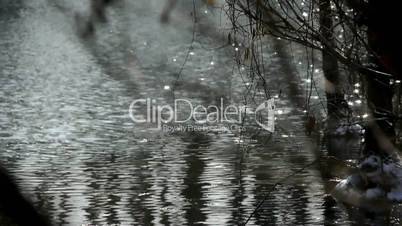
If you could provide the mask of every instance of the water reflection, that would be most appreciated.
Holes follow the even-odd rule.
[[[206,166],[202,155],[205,153],[206,149],[208,149],[210,141],[208,137],[202,135],[192,134],[187,138],[183,140],[189,140],[189,144],[184,152],[186,165],[187,168],[185,174],[186,175],[183,182],[186,187],[181,191],[182,195],[186,200],[186,204],[184,207],[186,210],[186,218],[189,225],[199,224],[205,222],[206,218],[205,214],[201,211],[205,208],[206,203],[203,199],[203,186],[200,179],[203,173]]]
[[[56,8],[44,0],[35,0],[16,4],[7,18],[0,15],[1,52],[8,52],[0,56],[0,95],[1,100],[0,125],[0,158],[17,178],[25,193],[32,198],[38,208],[46,211],[57,225],[103,224],[140,225],[235,225],[244,222],[264,196],[268,194],[267,200],[248,225],[351,225],[361,219],[349,218],[347,212],[326,195],[332,186],[326,180],[335,176],[331,173],[348,169],[343,164],[327,161],[320,151],[327,149],[326,155],[345,160],[349,159],[343,150],[349,145],[348,141],[327,141],[317,154],[308,144],[312,141],[304,134],[303,114],[292,108],[288,99],[278,101],[279,106],[288,109],[289,114],[277,118],[281,127],[275,136],[251,136],[228,131],[183,133],[164,133],[147,125],[133,124],[128,116],[127,109],[133,99],[154,97],[162,104],[171,102],[173,95],[162,87],[175,81],[180,64],[171,61],[173,57],[182,61],[187,52],[192,35],[192,15],[183,12],[191,11],[192,5],[187,2],[176,6],[180,9],[171,14],[170,26],[162,27],[157,19],[161,9],[160,1],[122,1],[108,11],[109,25],[98,28],[97,36],[90,40],[83,40],[75,35],[74,12],[86,7],[82,1],[55,1]],[[176,97],[189,98],[195,103],[215,104],[223,96],[228,101],[241,101],[243,81],[232,74],[234,64],[230,47],[211,51],[204,47],[205,43],[223,40],[222,35],[216,31],[218,15],[211,17],[200,17],[200,27],[204,29],[199,38],[192,46],[192,51],[196,52],[183,71],[181,85],[177,88]],[[313,167],[296,175],[272,190],[275,183],[316,158],[323,158],[320,167]],[[278,75],[271,84],[287,84]],[[272,64],[271,73],[276,74],[283,69]],[[296,131],[289,137],[289,130]],[[322,171],[333,167],[337,170]],[[279,91],[277,87],[272,87],[272,91]]]

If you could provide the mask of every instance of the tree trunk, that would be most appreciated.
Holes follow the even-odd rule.
[[[399,9],[397,1],[369,0],[368,5],[367,17],[368,19],[368,44],[371,49],[370,56],[370,65],[372,69],[390,74],[389,76],[373,72],[367,75],[368,91],[368,102],[373,118],[374,124],[378,125],[380,132],[386,136],[392,144],[395,140],[395,124],[393,112],[393,103],[392,99],[394,94],[393,80],[401,76],[401,66],[399,62],[401,55],[401,43],[395,33],[396,26],[392,26],[396,21]],[[388,150],[384,150],[377,137],[373,135],[372,129],[368,129],[366,135],[366,142],[365,151],[366,153],[370,151],[382,154],[387,153]]]
[[[319,0],[320,18],[320,32],[322,36],[326,41],[326,43],[322,43],[323,47],[322,52],[322,63],[323,73],[325,77],[325,88],[327,103],[328,116],[333,119],[338,119],[344,117],[348,107],[344,98],[340,82],[340,75],[337,58],[330,54],[330,49],[334,49],[335,44],[334,37],[333,27],[332,12],[329,0]]]

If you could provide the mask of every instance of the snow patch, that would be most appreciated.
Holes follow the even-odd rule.
[[[359,165],[359,173],[356,173],[339,182],[334,189],[333,193],[334,197],[347,203],[358,206],[370,206],[375,207],[372,203],[379,200],[391,204],[402,203],[402,167],[399,159],[390,159],[392,158],[383,159],[379,156],[373,154],[368,156],[364,159],[363,159]]]
[[[339,136],[344,136],[348,134],[359,134],[362,132],[363,128],[361,125],[357,124],[342,124],[338,126],[332,134],[332,135]]]
[[[366,198],[371,199],[377,199],[385,196],[385,191],[382,189],[378,187],[374,188],[371,188],[366,190]]]

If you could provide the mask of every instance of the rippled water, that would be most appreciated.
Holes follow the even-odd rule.
[[[235,225],[245,221],[266,193],[268,198],[259,212],[250,220],[249,225],[349,225],[353,220],[326,195],[328,186],[322,172],[314,166],[281,183],[270,193],[274,184],[318,156],[303,133],[302,112],[288,107],[290,103],[287,99],[277,102],[287,113],[277,119],[280,125],[277,135],[270,138],[240,136],[229,131],[189,132],[166,133],[145,124],[134,124],[129,118],[128,109],[132,100],[140,98],[155,98],[160,104],[169,103],[173,100],[172,92],[164,87],[172,85],[188,51],[192,39],[191,4],[183,3],[173,12],[171,25],[161,26],[158,21],[161,6],[159,1],[123,1],[111,8],[109,25],[99,25],[96,39],[82,40],[76,34],[76,14],[85,17],[87,5],[80,1],[48,1],[44,0],[24,1],[1,0],[0,28],[0,108],[0,155],[2,163],[12,172],[26,195],[32,199],[37,207],[47,212],[56,224],[65,225],[95,224],[100,225],[192,225],[196,224],[219,225]],[[221,97],[226,100],[239,101],[245,84],[235,71],[232,47],[211,49],[225,43],[219,32],[215,34],[207,29],[218,30],[221,26],[220,13],[199,3],[199,13],[204,22],[192,47],[192,54],[181,75],[181,83],[174,97],[189,98],[195,103],[214,103]],[[279,80],[273,85],[272,90],[278,92],[281,87],[286,88],[286,81]],[[273,61],[271,73],[280,73],[279,69]]]

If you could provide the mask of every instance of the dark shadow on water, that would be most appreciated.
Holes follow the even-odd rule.
[[[31,225],[36,226],[44,226],[49,225],[48,220],[43,217],[35,208],[21,193],[19,189],[13,180],[13,178],[9,176],[7,171],[0,166],[0,225],[12,225],[27,226]]]
[[[183,139],[184,141],[189,143],[184,151],[187,169],[185,172],[184,184],[185,188],[181,191],[186,200],[186,211],[185,216],[187,220],[187,225],[195,225],[200,224],[206,220],[206,217],[202,210],[205,206],[205,202],[203,199],[203,185],[200,179],[205,167],[205,163],[202,156],[204,155],[203,151],[208,148],[209,144],[211,141],[208,136],[201,134],[193,133]]]
[[[23,5],[23,1],[21,0],[0,0],[0,20],[11,18],[16,18],[18,17]]]

